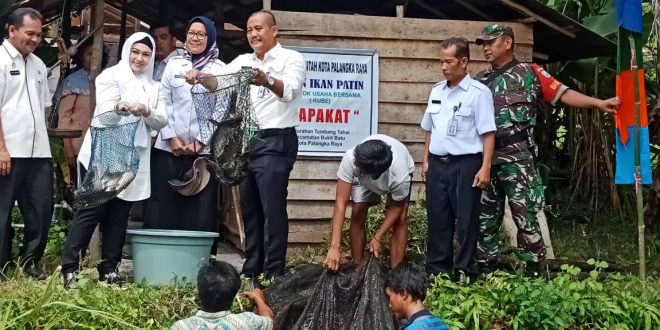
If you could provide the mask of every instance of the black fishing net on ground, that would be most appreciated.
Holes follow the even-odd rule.
[[[384,288],[385,273],[379,266],[375,258],[368,256],[363,263],[356,268],[342,268],[339,272],[335,273],[328,271],[321,265],[306,265],[293,268],[283,277],[278,279],[265,291],[267,300],[276,315],[276,324],[279,329],[308,330],[326,329],[337,330],[382,330],[395,329],[395,323]]]
[[[258,127],[251,104],[250,87],[251,76],[250,69],[243,69],[236,73],[216,76],[218,83],[218,88],[213,91],[207,89],[201,84],[194,85],[191,90],[192,97],[199,126],[201,141],[210,148],[203,151],[211,153],[207,163],[208,170],[222,182],[229,185],[237,185],[247,174],[247,164],[251,143],[258,135]]]
[[[115,197],[132,182],[136,175],[139,165],[139,153],[134,143],[135,135],[142,117],[125,112],[110,111],[93,117],[90,124],[91,144],[91,155],[87,171],[82,181],[75,191],[76,206],[83,207],[98,205],[106,202]]]

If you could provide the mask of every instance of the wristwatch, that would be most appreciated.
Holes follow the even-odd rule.
[[[267,79],[267,83],[266,87],[272,87],[274,85],[275,81],[275,80],[270,74],[266,72]]]

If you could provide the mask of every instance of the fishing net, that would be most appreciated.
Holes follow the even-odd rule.
[[[134,143],[135,134],[142,117],[124,112],[109,111],[97,116],[91,119],[90,128],[92,141],[90,161],[85,176],[75,192],[76,203],[78,207],[85,207],[97,205],[104,203],[115,197],[132,182],[136,175],[139,165],[139,153]]]
[[[389,307],[389,303],[385,293],[384,284],[385,273],[379,266],[375,258],[368,256],[363,263],[356,268],[351,267],[343,268],[337,273],[330,272],[320,265],[304,265],[292,269],[283,277],[277,280],[265,290],[267,301],[277,316],[275,321],[279,329],[309,330],[316,329],[349,330],[396,329],[394,319]]]
[[[207,89],[201,84],[197,84],[192,87],[191,92],[199,126],[201,140],[208,148],[204,152],[211,152],[207,164],[209,171],[222,182],[229,185],[236,185],[246,176],[247,172],[248,157],[252,140],[258,136],[258,127],[251,104],[250,89],[251,74],[249,67],[236,73],[216,76],[218,83],[218,88],[212,91]]]

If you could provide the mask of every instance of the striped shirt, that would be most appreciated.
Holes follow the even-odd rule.
[[[192,317],[178,321],[171,327],[171,330],[268,330],[273,329],[273,324],[270,318],[258,315],[251,312],[246,312],[234,314],[229,311],[222,311],[214,313],[205,312],[200,310]]]

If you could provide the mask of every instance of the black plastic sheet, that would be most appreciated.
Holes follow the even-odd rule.
[[[356,268],[348,266],[335,273],[328,271],[322,265],[308,265],[300,266],[290,270],[284,277],[278,279],[266,290],[267,300],[276,315],[276,324],[278,329],[313,330],[321,329],[344,330],[370,330],[377,329],[382,330],[395,329],[395,323],[384,288],[384,272],[373,257],[368,256],[363,263]]]

